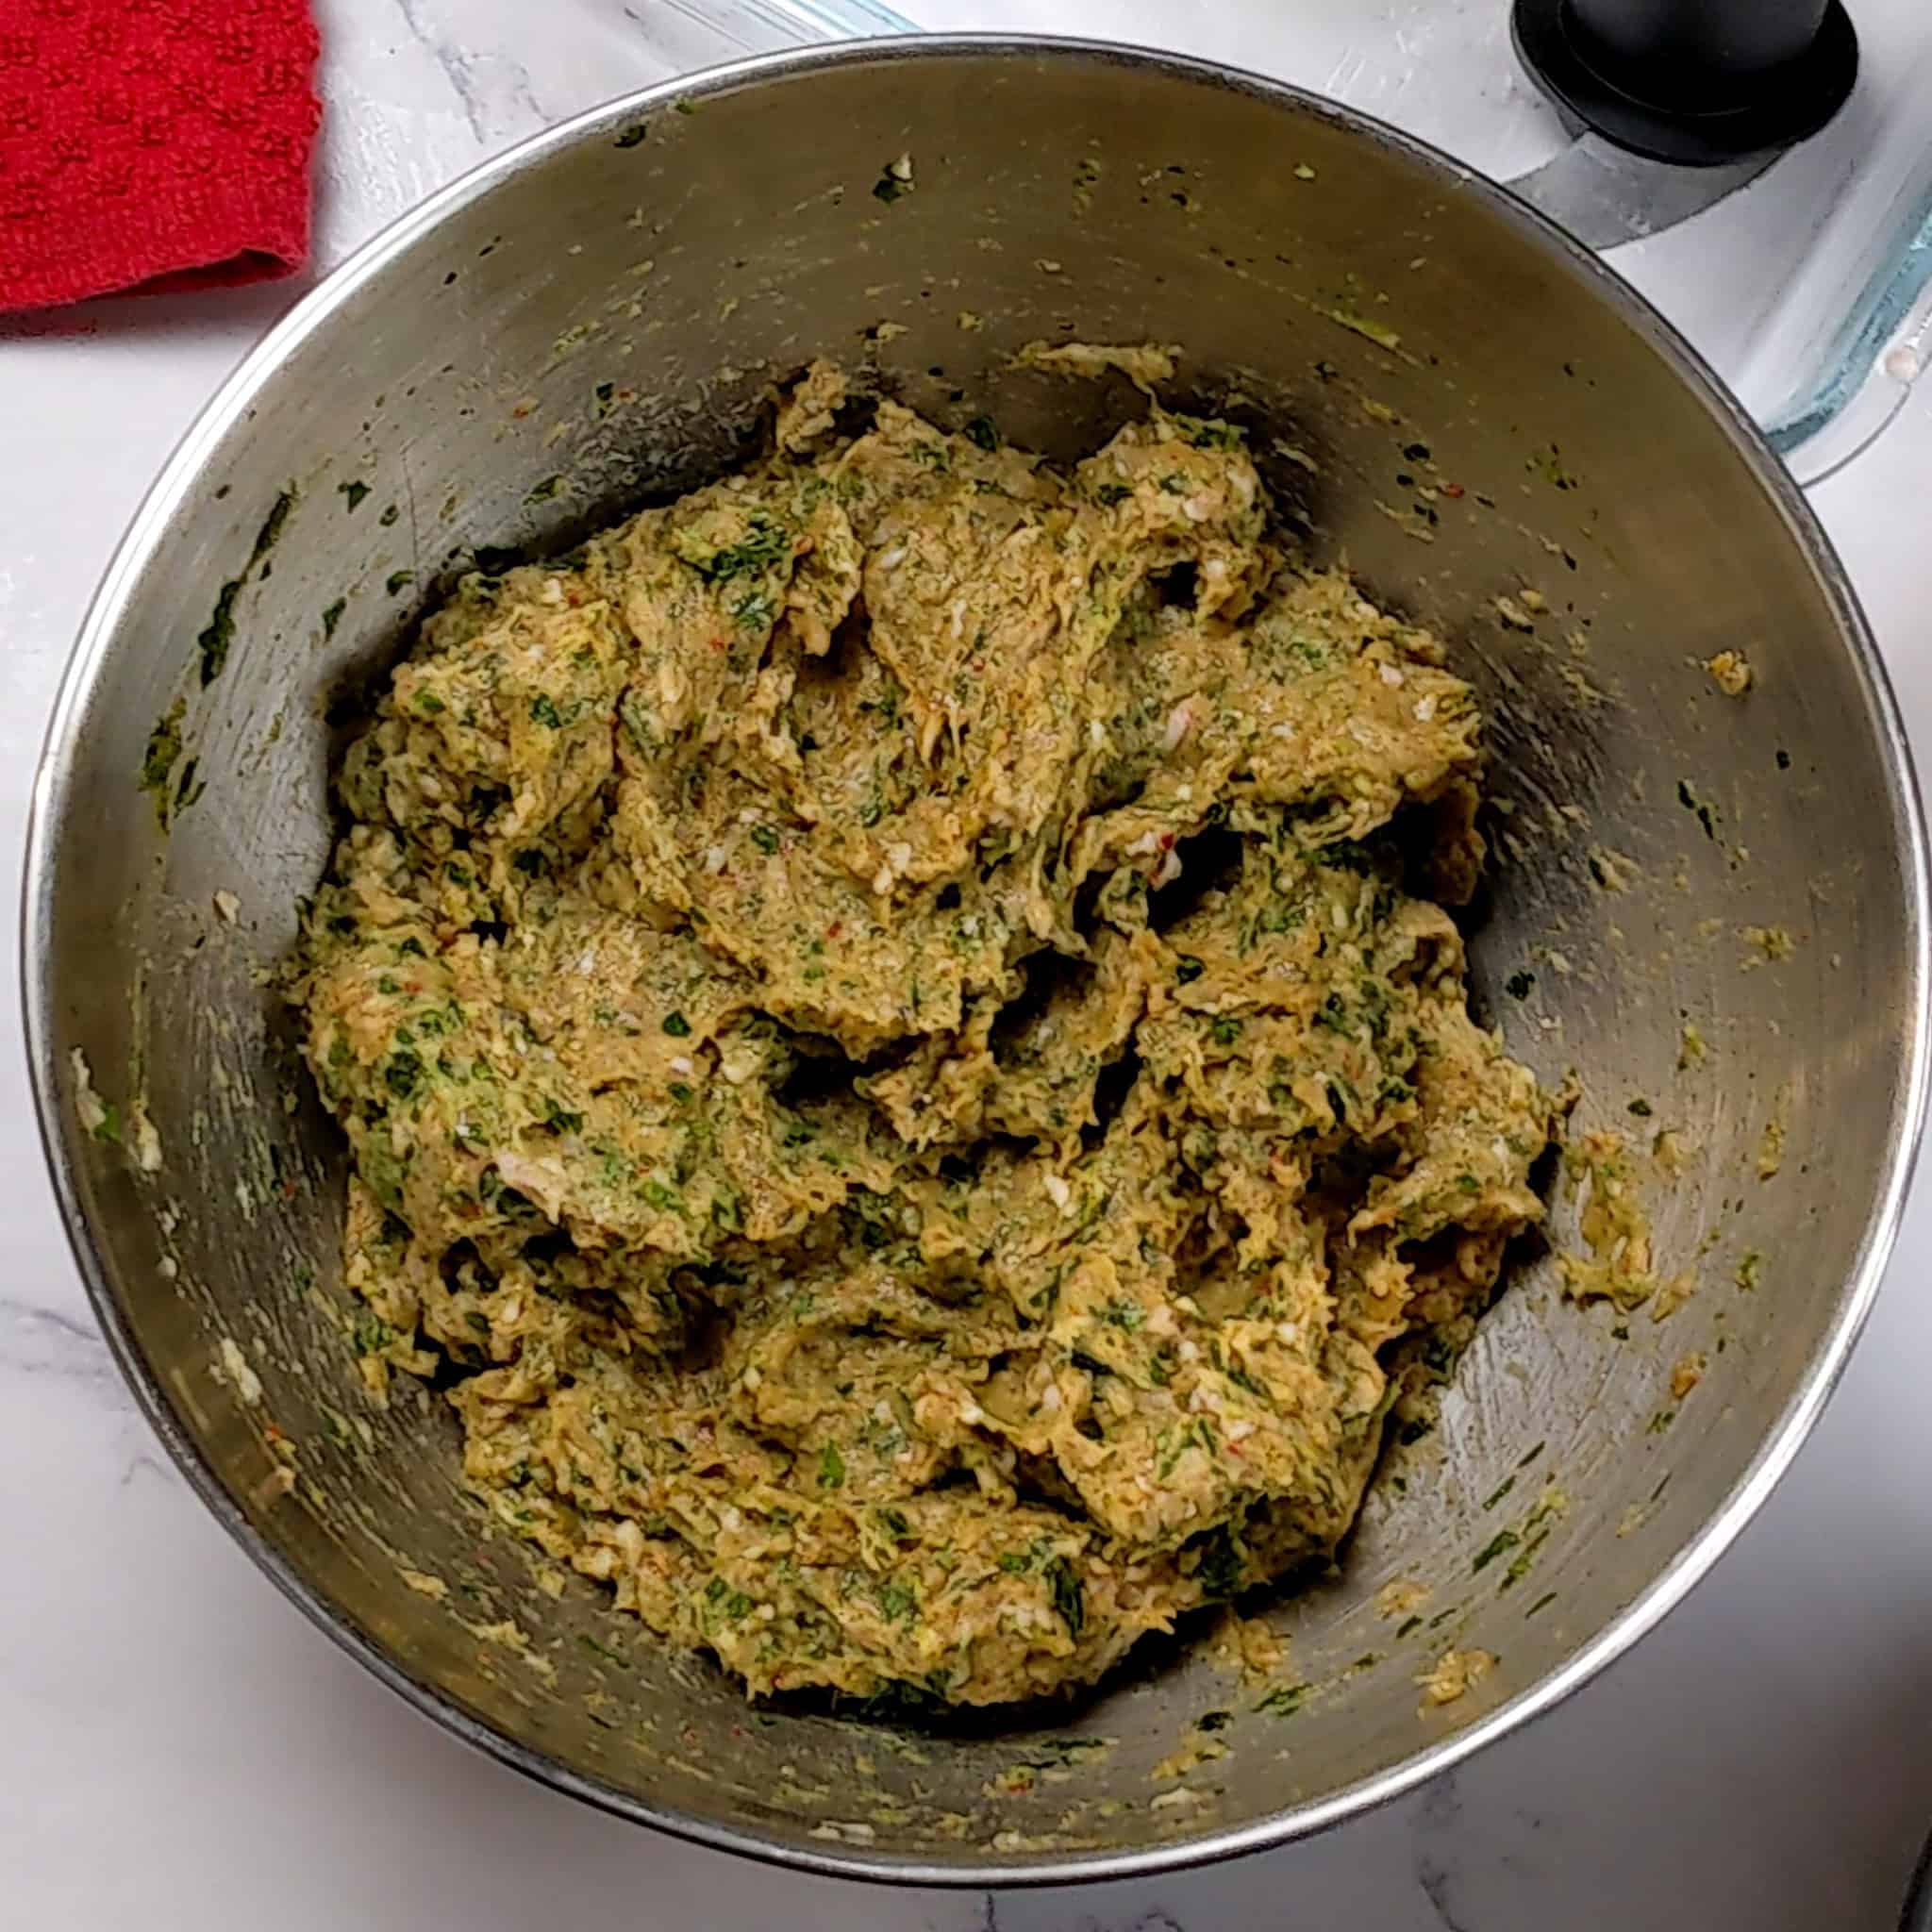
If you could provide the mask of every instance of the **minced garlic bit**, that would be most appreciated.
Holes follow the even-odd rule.
[[[1417,1678],[1430,1706],[1441,1707],[1457,1701],[1489,1675],[1499,1660],[1493,1654],[1479,1648],[1449,1650],[1441,1657],[1429,1672]]]
[[[69,1058],[74,1084],[75,1111],[83,1130],[99,1138],[108,1138],[106,1131],[113,1124],[113,1115],[94,1088],[91,1069],[84,1051],[76,1046],[71,1050]]]
[[[1754,677],[1753,668],[1742,652],[1727,649],[1718,653],[1705,662],[1705,668],[1719,690],[1728,696],[1740,697],[1751,688]]]
[[[144,1100],[138,1098],[130,1104],[129,1112],[130,1141],[137,1164],[142,1172],[151,1174],[158,1172],[163,1164],[163,1150],[160,1137],[148,1113]]]
[[[1374,1602],[1375,1613],[1383,1619],[1404,1618],[1411,1614],[1427,1602],[1432,1592],[1428,1587],[1414,1579],[1405,1577],[1391,1580],[1377,1592]]]
[[[1123,344],[1053,343],[1036,340],[1024,345],[1014,357],[1015,366],[1090,379],[1108,370],[1117,371],[1146,391],[1174,378],[1179,349],[1150,344]],[[1060,264],[1049,265],[1057,272]]]
[[[1674,1365],[1669,1384],[1670,1391],[1674,1398],[1680,1400],[1689,1394],[1700,1382],[1707,1368],[1707,1357],[1702,1352],[1691,1352],[1683,1357]]]
[[[226,1380],[243,1404],[252,1407],[259,1404],[263,1392],[260,1379],[239,1345],[232,1338],[223,1336],[218,1348],[219,1363],[218,1378]]]
[[[1577,1225],[1586,1253],[1560,1253],[1557,1260],[1566,1293],[1581,1302],[1606,1298],[1625,1313],[1650,1300],[1663,1285],[1655,1270],[1650,1216],[1643,1202],[1639,1163],[1624,1134],[1599,1130],[1583,1134],[1564,1152],[1565,1172],[1583,1194]],[[1672,1307],[1679,1306],[1684,1295],[1673,1291]]]
[[[1796,942],[1791,933],[1782,925],[1761,926],[1751,925],[1740,928],[1740,936],[1753,950],[1757,958],[1746,958],[1746,969],[1760,962],[1778,963],[1790,958],[1795,951]]]

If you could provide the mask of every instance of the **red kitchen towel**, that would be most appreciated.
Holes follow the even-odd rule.
[[[308,155],[321,112],[310,83],[319,45],[306,0],[0,0],[0,310],[42,308],[130,287],[232,283],[289,273],[306,258],[309,221]]]

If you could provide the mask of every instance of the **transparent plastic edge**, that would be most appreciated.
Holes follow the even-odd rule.
[[[920,32],[915,23],[875,0],[738,0],[745,12],[763,17],[774,31],[788,32],[800,42],[867,38]]]
[[[796,46],[917,33],[917,25],[878,0],[651,0],[657,24],[671,18],[681,24],[688,45],[680,52],[674,42],[673,58],[687,60],[692,71],[737,55],[776,52]],[[634,21],[640,18],[635,8],[625,8]]]
[[[1888,266],[1873,276],[1852,305],[1822,375],[1813,384],[1790,398],[1763,424],[1767,437],[1802,483],[1808,486],[1835,474],[1865,450],[1901,412],[1932,357],[1932,205],[1919,209],[1900,246],[1888,254]]]

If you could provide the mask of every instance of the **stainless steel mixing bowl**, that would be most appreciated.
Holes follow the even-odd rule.
[[[1286,1840],[1397,1793],[1553,1704],[1631,1643],[1693,1584],[1763,1499],[1820,1409],[1874,1291],[1906,1181],[1925,1089],[1926,881],[1923,836],[1900,724],[1852,593],[1808,510],[1747,421],[1671,331],[1595,260],[1441,157],[1292,90],[1192,64],[1070,44],[941,42],[855,47],[759,62],[618,103],[516,149],[433,199],[333,276],[246,360],[170,463],[107,576],[72,663],[36,791],[24,941],[32,1061],[56,1180],[100,1318],[147,1413],[208,1504],[293,1600],[382,1678],[452,1729],[566,1791],[709,1842],[827,1870],[957,1883],[1122,1874]],[[462,1496],[453,1420],[426,1390],[377,1408],[360,1392],[337,1253],[342,1149],[297,1068],[270,974],[325,861],[342,708],[406,641],[412,617],[475,545],[561,546],[625,506],[721,470],[747,441],[769,385],[820,353],[843,358],[943,418],[991,409],[1010,439],[1063,453],[1089,446],[1139,400],[1122,386],[1056,383],[1008,366],[1024,341],[1178,341],[1188,388],[1243,417],[1319,558],[1345,558],[1372,594],[1441,628],[1493,716],[1501,858],[1474,942],[1477,997],[1547,1080],[1581,1074],[1580,1127],[1683,1135],[1682,1179],[1645,1183],[1660,1272],[1697,1283],[1668,1321],[1563,1299],[1557,1258],[1576,1241],[1576,1195],[1561,1184],[1549,1249],[1525,1257],[1444,1393],[1435,1432],[1397,1450],[1338,1573],[1265,1610],[1312,1690],[1288,1716],[1201,1641],[1141,1657],[1102,1695],[1052,1720],[925,1736],[802,1711],[756,1712],[708,1665],[666,1654],[581,1582],[547,1579]],[[1500,1659],[1459,1701],[1424,1711],[1416,1679],[1448,1647]],[[1723,648],[1746,651],[1757,681],[1737,699],[1700,668]],[[1225,1750],[1177,1777],[1154,1769],[1190,1738]],[[1428,1593],[1386,1616],[1395,1581]]]

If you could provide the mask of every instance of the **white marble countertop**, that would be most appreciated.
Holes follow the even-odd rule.
[[[543,1925],[1036,1928],[1375,1927],[1375,1932],[1889,1927],[1932,1810],[1932,1485],[1924,1480],[1925,1363],[1932,1360],[1932,1197],[1921,1187],[1870,1329],[1821,1428],[1771,1504],[1705,1586],[1630,1657],[1553,1716],[1413,1798],[1313,1842],[1199,1874],[1082,1890],[1002,1895],[891,1892],[774,1873],[650,1835],[533,1787],[420,1720],[296,1615],[205,1514],[138,1417],[96,1334],[53,1209],[18,1050],[0,1058],[0,1145],[14,1186],[0,1241],[0,1821],[1,1923],[70,1928],[464,1928],[483,1932]],[[221,375],[300,291],[289,285],[234,294],[107,304],[0,331],[0,902],[12,905],[31,770],[55,687],[89,592],[147,481]],[[518,0],[322,0],[329,119],[322,173],[320,248],[326,261],[441,180],[510,139],[656,72],[621,37],[645,8],[608,0],[556,0],[591,20],[584,35],[541,34]],[[1877,626],[1922,760],[1932,758],[1926,475],[1932,472],[1932,393],[1923,394],[1881,445],[1815,496]],[[10,984],[0,1024],[18,1031]]]

